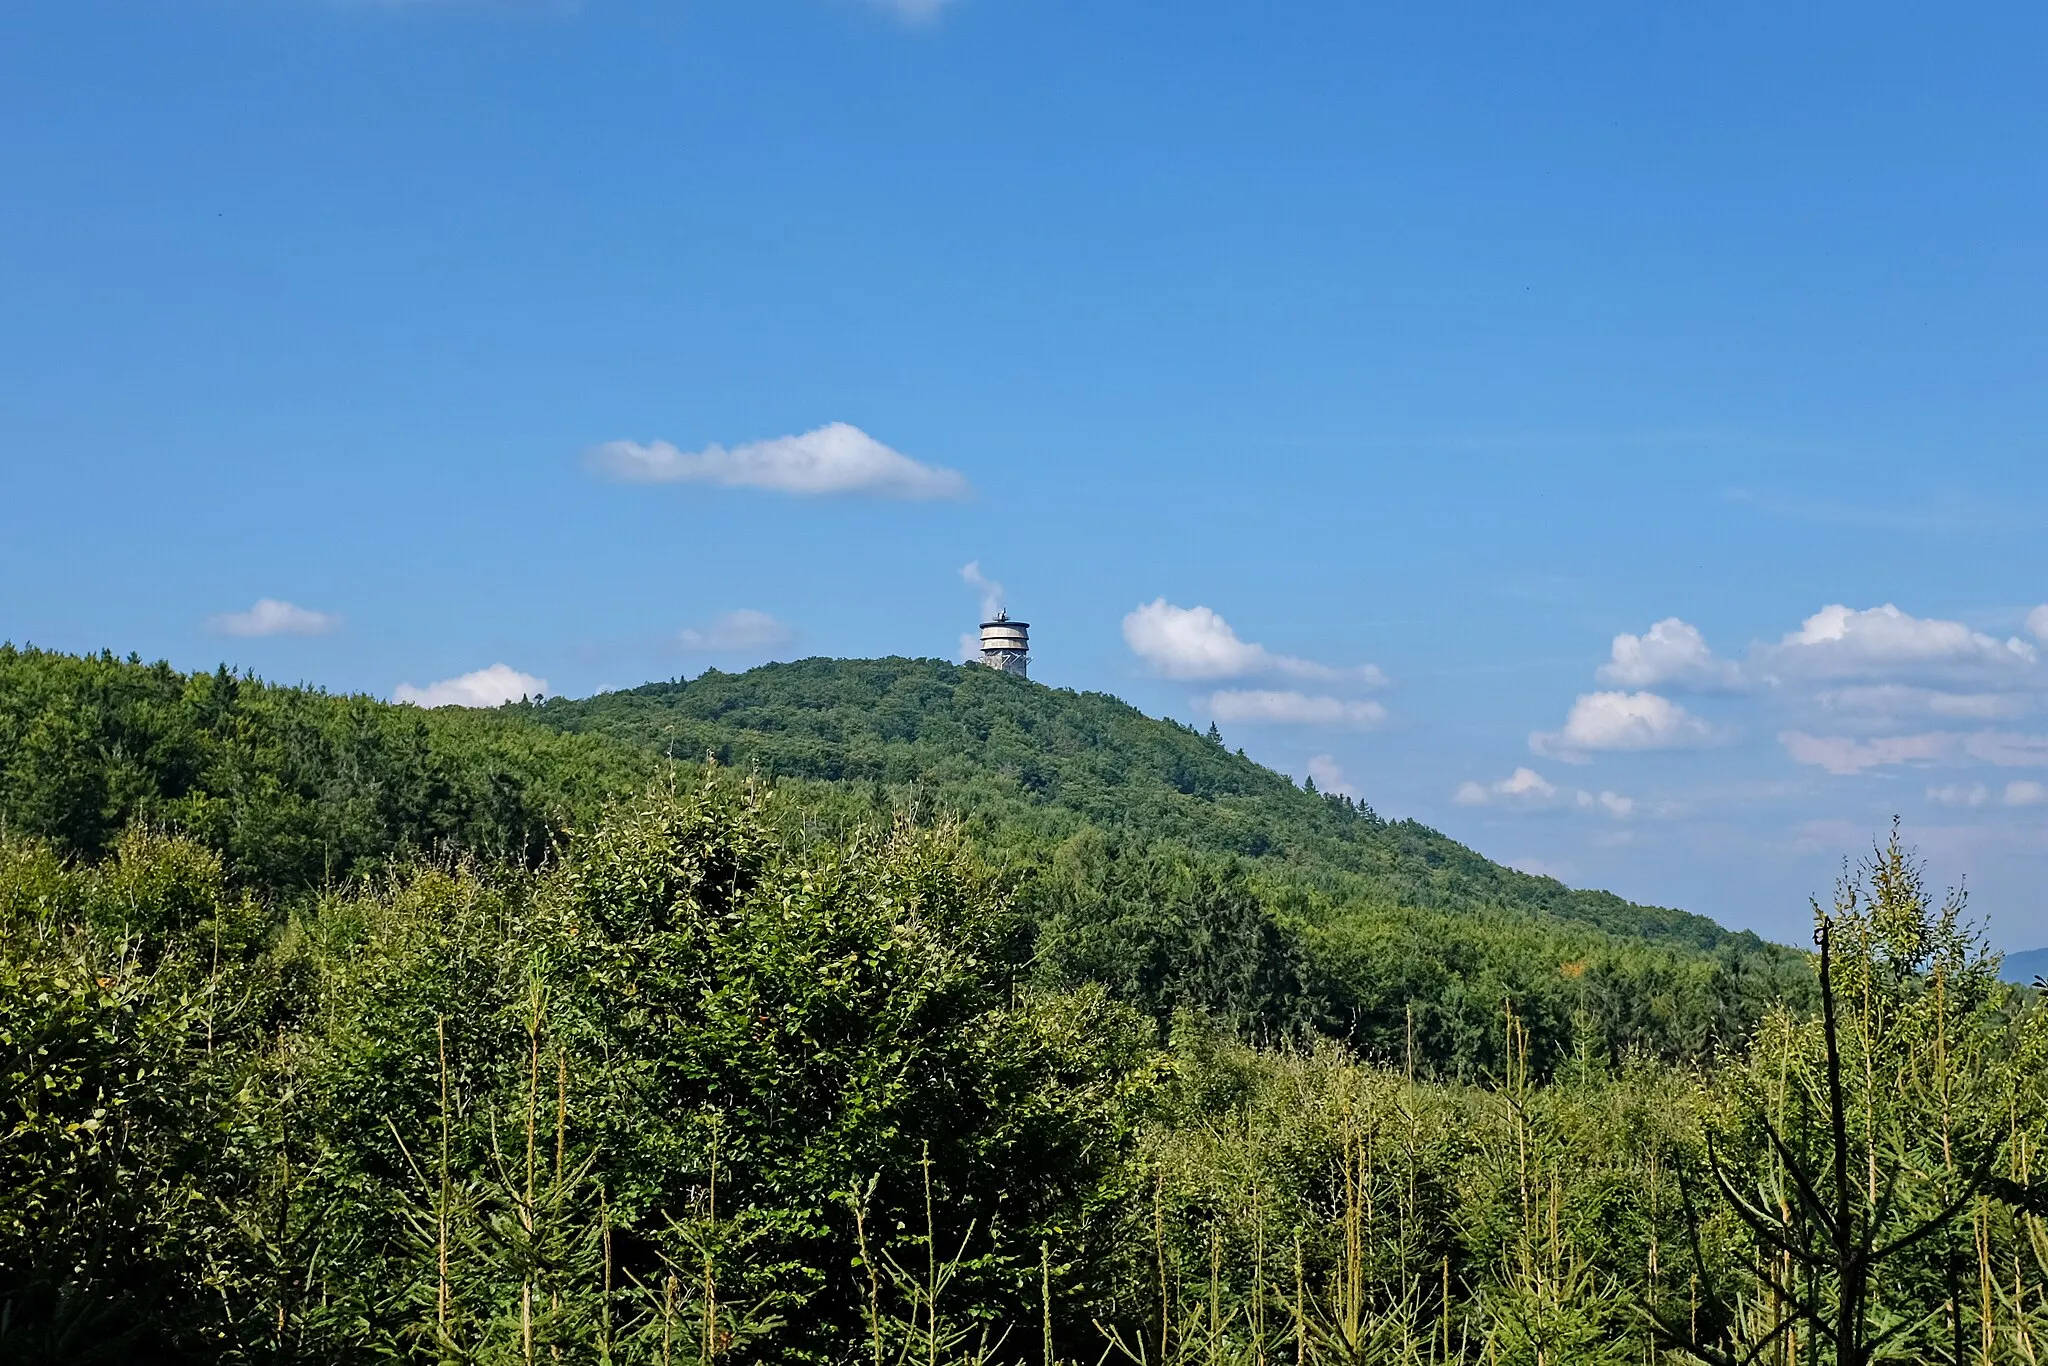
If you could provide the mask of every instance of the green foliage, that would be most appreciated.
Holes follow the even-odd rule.
[[[218,976],[180,947],[145,954],[127,919],[159,933],[168,921],[197,936],[232,914],[221,898],[217,865],[192,846],[140,836],[123,842],[119,857],[84,874],[68,871],[45,846],[0,845],[0,1202],[0,1356],[21,1361],[117,1360],[174,1350],[187,1336],[179,1299],[194,1290],[173,1249],[181,1230],[214,1220],[209,1198],[219,1147],[217,1093],[210,1049]]]
[[[1094,981],[1138,1005],[1162,1025],[1183,1009],[1215,1016],[1248,1037],[1285,1038],[1322,1023],[1323,1009],[1302,934],[1276,921],[1243,865],[1230,861],[1180,858],[1156,846],[1127,851],[1090,830],[1057,849],[1050,868],[1031,885],[1040,974],[1049,981]]]
[[[1895,833],[1815,916],[1824,1006],[1817,1016],[1774,1015],[1747,1067],[1729,1073],[1725,1105],[1709,1130],[1711,1182],[1694,1194],[1745,1236],[1731,1265],[1702,1268],[1707,1292],[1706,1324],[1666,1322],[1667,1334],[1704,1361],[1733,1363],[1763,1352],[1800,1357],[1823,1351],[1845,1366],[1887,1359],[1962,1361],[1996,1352],[2000,1267],[1991,1247],[2026,1242],[2028,1213],[2048,1212],[2048,1184],[2037,1185],[2031,1173],[2041,1136],[2048,1133],[2048,1080],[2040,1010],[2015,1009],[2015,992],[1996,981],[1997,961],[1963,917],[1960,893],[1936,904]]]
[[[451,857],[534,868],[552,855],[568,827],[667,768],[671,781],[693,781],[703,755],[756,771],[785,795],[769,818],[780,836],[835,839],[900,816],[921,827],[949,819],[1006,880],[1024,920],[1013,931],[1041,946],[1028,978],[1053,991],[1096,982],[1162,1022],[1183,1006],[1226,1017],[1245,1037],[1270,1041],[1327,1033],[1370,1057],[1410,1059],[1444,1077],[1499,1070],[1506,1045],[1495,1004],[1520,1001],[1539,1075],[1588,1045],[1616,1064],[1633,1054],[1702,1059],[1743,1039],[1773,1002],[1811,995],[1798,956],[1679,912],[1646,908],[1503,869],[1414,822],[1387,823],[1344,797],[1311,794],[1182,725],[1146,718],[1113,698],[1048,689],[992,670],[919,661],[809,661],[571,701],[430,711],[259,683],[227,672],[182,676],[163,666],[0,647],[0,830],[42,838],[69,856],[99,857],[135,822],[183,836],[217,857],[228,886],[254,899],[229,940],[253,942],[275,926],[284,905],[378,870]]]
[[[1112,696],[1045,687],[995,670],[923,660],[814,659],[570,700],[553,698],[533,711],[539,723],[566,732],[603,735],[679,759],[704,757],[776,776],[875,785],[961,817],[1000,846],[1042,850],[1088,827],[1144,843],[1167,842],[1193,852],[1252,859],[1332,895],[1376,905],[1452,911],[1505,908],[1697,948],[1761,948],[1754,936],[1731,934],[1702,917],[1642,906],[1502,868],[1415,822],[1390,823],[1345,797],[1313,795],[1185,726],[1147,717]]]
[[[219,854],[234,885],[273,893],[321,887],[380,866],[461,851],[530,864],[544,856],[570,820],[593,813],[608,795],[642,781],[653,765],[643,756],[597,743],[568,741],[499,713],[395,707],[364,697],[336,698],[310,689],[274,687],[227,671],[183,676],[164,665],[0,647],[0,831],[44,839],[66,855],[97,857],[136,821],[181,830]]]
[[[1004,895],[951,833],[899,827],[840,846],[787,847],[762,818],[763,795],[717,780],[689,797],[649,796],[603,819],[565,862],[540,874],[435,868],[307,905],[267,947],[247,948],[216,857],[193,841],[132,833],[104,865],[64,866],[45,844],[5,845],[0,1030],[9,1099],[0,1123],[0,1339],[19,1360],[68,1360],[77,1345],[191,1358],[353,1359],[382,1352],[479,1362],[563,1351],[647,1360],[690,1313],[710,1313],[723,1352],[751,1336],[774,1361],[823,1360],[864,1318],[848,1195],[863,1191],[869,1232],[885,1250],[935,1238],[971,1251],[951,1279],[982,1320],[1029,1305],[1038,1243],[1057,1239],[1077,1265],[1102,1259],[1112,1173],[1133,1143],[1146,1044],[1137,1020],[1098,991],[1052,995],[1019,990]],[[940,1214],[925,1225],[919,1171],[924,1161]]]
[[[1794,1172],[1832,1198],[1826,1021],[1782,1012],[1757,1053],[1706,1072],[1580,1047],[1545,1070],[1522,1002],[1498,1001],[1499,1065],[1435,1081],[1406,1058],[1366,1063],[1328,1038],[1248,1046],[1244,1022],[1309,988],[1242,868],[1093,858],[1077,845],[1031,909],[958,831],[893,822],[816,838],[767,786],[715,771],[686,794],[658,791],[616,806],[542,869],[460,862],[408,870],[301,901],[274,931],[204,843],[134,827],[99,862],[67,861],[44,841],[0,842],[0,1355],[9,1361],[852,1362],[1473,1362],[1585,1363],[1649,1359],[1682,1323],[1704,1355],[1774,1337],[1773,1244],[1736,1201],[1813,1238]],[[1864,1306],[1870,1329],[1924,1360],[2033,1361],[2048,1329],[2048,1227],[2037,1172],[2048,1124],[2048,1025],[2037,1000],[1995,983],[1954,907],[1933,910],[1897,849],[1829,918],[1851,1192],[1885,1241],[1924,1226]],[[1058,990],[1053,959],[1093,953],[1154,1013],[1149,1021],[1095,984]],[[1103,893],[1135,940],[1071,922]],[[1823,1268],[1799,1293],[1838,1303],[1841,1276]]]
[[[774,851],[752,795],[744,806],[713,788],[683,805],[656,800],[622,811],[579,848],[549,892],[546,977],[555,991],[558,1037],[598,1085],[573,1092],[575,1109],[588,1115],[619,1226],[660,1244],[661,1223],[704,1185],[716,1153],[722,1197],[736,1211],[718,1236],[748,1249],[748,1269],[735,1274],[730,1293],[783,1317],[801,1307],[810,1343],[782,1341],[789,1361],[857,1328],[859,1299],[851,1266],[826,1254],[850,1234],[847,1191],[863,1190],[871,1225],[897,1238],[921,1223],[907,1177],[928,1154],[942,1212],[937,1237],[992,1250],[963,1279],[983,1301],[1025,1303],[1030,1270],[1019,1252],[1056,1233],[1071,1250],[1085,1251],[1093,1229],[1084,1198],[1129,1141],[1120,1103],[1141,1042],[1128,1018],[1100,995],[1013,997],[1014,970],[1003,952],[1011,921],[998,891],[952,834],[901,827],[798,859]]]
[[[2047,1017],[2035,995],[2001,985],[1955,902],[1935,905],[1895,842],[1830,911],[1822,994],[1809,959],[1707,923],[1502,871],[1432,832],[1293,785],[1187,728],[992,672],[917,661],[811,662],[590,700],[431,712],[129,662],[0,649],[0,1351],[5,1361],[850,1362],[1614,1362],[1681,1345],[1707,1361],[1877,1358],[2035,1363],[2048,1340]]]
[[[1253,1039],[1332,1033],[1374,1057],[1419,1056],[1447,1076],[1500,1068],[1505,1045],[1496,1006],[1511,995],[1527,1008],[1536,1068],[1545,1072],[1574,1050],[1581,1030],[1614,1063],[1637,1051],[1670,1058],[1705,1057],[1744,1038],[1773,1002],[1810,1000],[1811,981],[1797,955],[1682,912],[1643,907],[1502,868],[1415,822],[1390,823],[1344,797],[1312,794],[1187,727],[1146,717],[1112,697],[1051,689],[985,668],[893,659],[869,661],[809,660],[533,707],[539,724],[685,758],[706,755],[781,778],[826,829],[884,812],[956,814],[979,847],[1029,876],[1020,893],[1042,936],[1041,974],[1062,982],[1099,981],[1161,1020],[1183,1005],[1227,1016]]]
[[[1364,1067],[1327,1044],[1311,1053],[1256,1052],[1191,1026],[1175,1035],[1176,1113],[1151,1136],[1145,1156],[1154,1173],[1160,1279],[1167,1295],[1126,1341],[1148,1340],[1150,1360],[1204,1359],[1219,1334],[1251,1359],[1349,1362],[1474,1360],[1576,1362],[1643,1359],[1649,1332],[1634,1310],[1637,1300],[1673,1292],[1659,1255],[1682,1240],[1684,1227],[1672,1177],[1673,1154],[1695,1140],[1699,1094],[1683,1075],[1648,1066],[1536,1088],[1516,1052],[1510,1072],[1486,1087],[1423,1083],[1390,1068]],[[1514,1016],[1503,1013],[1512,1038],[1526,1038]]]

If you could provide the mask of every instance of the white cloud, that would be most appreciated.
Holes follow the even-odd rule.
[[[2048,767],[2048,737],[2003,731],[1982,731],[1965,734],[1935,732],[1856,739],[1849,737],[1820,737],[1792,730],[1780,733],[1780,741],[1794,760],[1842,774],[1859,773],[1873,768],[1904,764],[1921,764],[1970,759],[2000,767]]]
[[[2030,713],[2035,707],[2034,698],[2025,694],[1961,693],[1930,691],[1925,700],[1929,711],[1938,716],[1960,720],[1990,720],[2009,719]]]
[[[1927,800],[1938,805],[1975,809],[1990,805],[1994,799],[1994,790],[1981,782],[1973,784],[1955,784],[1929,787],[1926,791]],[[1999,804],[2009,807],[2028,807],[2048,803],[2048,785],[2037,781],[2021,780],[2008,783],[1995,797]]]
[[[1210,697],[1210,711],[1220,721],[1266,724],[1335,725],[1369,728],[1379,724],[1387,718],[1386,709],[1375,701],[1343,699],[1325,695],[1312,695],[1294,691],[1258,690],[1222,690]]]
[[[1778,738],[1788,753],[1798,763],[1821,767],[1834,774],[1857,774],[1876,767],[1939,761],[1954,752],[1956,736],[1945,732],[1883,737],[1861,740],[1848,737],[1820,737],[1797,731],[1783,731]]]
[[[1307,765],[1309,777],[1314,780],[1321,791],[1355,798],[1359,795],[1356,789],[1347,782],[1343,769],[1333,755],[1319,754],[1310,758]]]
[[[547,692],[546,680],[517,671],[500,662],[488,667],[461,676],[432,683],[422,688],[403,682],[394,689],[393,700],[429,708],[445,706],[492,707],[524,697],[539,697]]]
[[[2001,767],[2031,767],[2048,766],[2048,736],[2030,735],[2011,732],[1983,731],[1968,736],[1963,743],[1964,752],[1971,757]]]
[[[1913,724],[2010,721],[2039,711],[2045,697],[2037,647],[2018,637],[2000,640],[1957,621],[1916,618],[1889,604],[1860,612],[1837,604],[1822,609],[1774,646],[1759,648],[1755,661],[1779,682],[1824,679],[1904,679],[1872,684],[1859,683],[1814,692],[1805,700],[1865,731],[1897,728],[1909,732],[1864,738],[1816,735],[1795,728],[1782,732],[1779,739],[1794,760],[1843,775],[1902,765],[1980,762],[2006,767],[2048,765],[2048,738],[1995,730],[1970,732],[1918,729]],[[1981,805],[1993,795],[1974,798],[1976,786],[1952,784],[1929,788],[1929,800],[1948,805]]]
[[[1386,676],[1373,664],[1342,669],[1269,651],[1264,646],[1242,640],[1222,616],[1204,605],[1186,609],[1169,603],[1162,597],[1132,610],[1123,620],[1123,634],[1129,648],[1164,676],[1186,679],[1216,679],[1271,674],[1330,681],[1351,680],[1368,687],[1384,685]]]
[[[1827,711],[1875,719],[1888,720],[1927,714],[1956,720],[1999,720],[2023,716],[2035,710],[2036,700],[2031,694],[2020,692],[1995,693],[1985,692],[1958,693],[1898,684],[1858,685],[1816,693],[1814,701]]]
[[[1740,666],[1715,656],[1697,628],[1675,617],[1656,622],[1641,636],[1622,633],[1613,639],[1610,660],[1597,671],[1599,681],[1637,688],[1667,684],[1733,689],[1742,683]]]
[[[990,620],[1005,607],[1005,591],[1002,583],[987,578],[982,572],[978,560],[963,565],[959,572],[961,579],[979,592],[981,597],[983,620]]]
[[[1955,621],[1915,618],[1890,604],[1859,611],[1835,603],[1823,608],[1762,654],[1771,670],[1803,677],[1881,677],[1921,671],[2006,675],[2027,669],[2038,660],[2034,647],[2016,637],[2002,642]]]
[[[1503,803],[1527,805],[1547,805],[1557,798],[1560,789],[1530,768],[1518,766],[1510,776],[1487,786],[1470,780],[1461,785],[1453,799],[1460,805],[1481,806]]]
[[[835,422],[802,434],[743,444],[729,449],[717,444],[687,453],[666,442],[611,441],[592,448],[584,456],[587,468],[621,482],[642,483],[692,482],[761,488],[801,495],[865,494],[906,499],[961,498],[971,491],[967,479],[956,471],[923,464],[886,446],[850,424]]]
[[[1604,789],[1594,797],[1594,804],[1607,813],[1618,818],[1626,818],[1634,812],[1635,800]],[[1583,799],[1587,795],[1582,792],[1578,795]]]
[[[1185,609],[1170,604],[1162,597],[1125,615],[1122,632],[1129,648],[1169,678],[1213,678],[1241,676],[1269,671],[1274,659],[1262,646],[1242,641],[1220,615],[1204,605]]]
[[[327,634],[339,628],[342,620],[337,616],[305,608],[289,602],[270,598],[258,599],[247,611],[215,615],[206,622],[208,629],[219,634],[247,638],[293,635],[305,636]]]
[[[1661,695],[1649,692],[1610,691],[1579,695],[1561,731],[1532,733],[1529,740],[1532,752],[1581,763],[1590,752],[1699,748],[1719,743],[1726,737],[1711,724]]]
[[[2040,641],[2048,644],[2048,603],[2031,609],[2025,620],[2026,629]]]
[[[792,628],[768,614],[754,609],[740,609],[719,615],[705,628],[686,628],[679,633],[679,640],[688,649],[711,652],[749,650],[776,647],[793,641],[796,635]]]
[[[1452,799],[1462,806],[1494,806],[1530,810],[1574,808],[1584,811],[1599,811],[1618,819],[1632,815],[1636,805],[1634,800],[1611,791],[1592,792],[1582,789],[1563,789],[1524,765],[1515,769],[1508,777],[1490,784],[1468,781],[1460,786]]]

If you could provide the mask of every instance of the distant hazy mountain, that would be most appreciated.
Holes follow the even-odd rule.
[[[2005,980],[2023,984],[2030,984],[2037,978],[2048,977],[2048,947],[2005,955],[2001,974]]]

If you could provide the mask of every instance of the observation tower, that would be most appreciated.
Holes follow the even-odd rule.
[[[1028,677],[1028,623],[1010,620],[1005,610],[999,609],[991,620],[982,622],[980,628],[981,662],[986,666],[1022,677]]]

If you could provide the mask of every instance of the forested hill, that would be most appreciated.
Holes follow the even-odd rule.
[[[963,815],[998,846],[1043,848],[1089,827],[1249,860],[1346,901],[1450,911],[1490,908],[1588,924],[1614,934],[1705,949],[1761,946],[1754,934],[1733,934],[1703,916],[1642,905],[1511,870],[1414,821],[1389,821],[1339,795],[1313,793],[1184,724],[1151,718],[1109,694],[1052,688],[982,667],[912,659],[843,660],[819,658],[624,690],[581,700],[551,699],[529,713],[554,730],[602,736],[682,760],[705,757],[775,775],[918,791],[929,806]]]
[[[0,647],[0,831],[48,838],[66,853],[96,857],[134,819],[186,828],[220,849],[238,883],[271,893],[317,885],[419,855],[454,851],[531,860],[610,797],[645,785],[667,758],[690,764],[712,755],[725,765],[797,781],[837,809],[961,816],[990,854],[1029,865],[1090,830],[1132,849],[1164,847],[1243,862],[1302,901],[1354,909],[1478,912],[1587,928],[1682,949],[1777,957],[1751,934],[1732,934],[1705,918],[1515,872],[1414,821],[1387,821],[1341,796],[1311,793],[1187,726],[1146,716],[1112,696],[1047,687],[992,670],[931,660],[810,660],[492,711],[418,708],[265,683],[225,671],[184,675],[161,663]]]
[[[1379,1057],[1407,1050],[1446,1071],[1499,1065],[1504,1002],[1513,1002],[1541,1067],[1586,1042],[1608,1056],[1699,1057],[1748,1034],[1771,1004],[1811,990],[1802,956],[1698,917],[1515,873],[1414,822],[1389,822],[1343,797],[1312,793],[1181,724],[1148,718],[1112,697],[1058,690],[978,667],[915,660],[805,661],[579,699],[431,710],[104,655],[81,657],[0,645],[0,850],[40,845],[81,864],[106,859],[137,826],[192,839],[219,857],[228,885],[255,898],[277,920],[344,885],[458,859],[516,874],[551,860],[615,798],[638,796],[713,756],[731,781],[750,770],[774,778],[785,838],[832,843],[905,814],[922,826],[957,817],[980,856],[1010,881],[1021,926],[1017,971],[1052,987],[1095,981],[1167,1026],[1183,1010],[1214,1016],[1251,1038],[1325,1032]]]
[[[1823,1295],[1837,1257],[1809,1220],[1744,1203],[1794,1179],[1828,1197],[1828,1134],[1870,1135],[1886,1195],[1865,1189],[1861,1152],[1848,1167],[1858,1239],[1912,1252],[1884,1262],[1882,1311],[1916,1333],[1900,1359],[1955,1360],[2003,1324],[1958,1286],[2037,1252],[2047,1036],[2029,998],[1995,989],[1969,930],[1932,904],[1896,842],[1865,870],[1833,964],[1861,1007],[1815,1017],[1806,958],[1730,936],[1707,948],[1596,928],[1585,917],[1700,933],[1669,913],[1514,877],[1421,828],[1295,789],[1279,776],[1109,700],[938,663],[807,663],[581,702],[477,710],[402,707],[130,660],[0,648],[0,1363],[716,1362],[836,1366],[883,1355],[960,1366],[1101,1361],[1650,1361],[1695,1320],[1751,1316],[1783,1245],[1805,1250]],[[683,756],[701,748],[792,777],[763,781]]]
[[[559,735],[527,722],[522,709],[435,711],[264,683],[223,669],[189,675],[132,657],[78,656],[0,644],[0,839],[28,837],[76,859],[98,859],[134,823],[172,829],[198,839],[219,853],[236,888],[277,898],[418,860],[454,855],[531,864],[554,847],[565,830],[592,817],[610,796],[642,788],[659,766],[638,750],[604,741]]]

